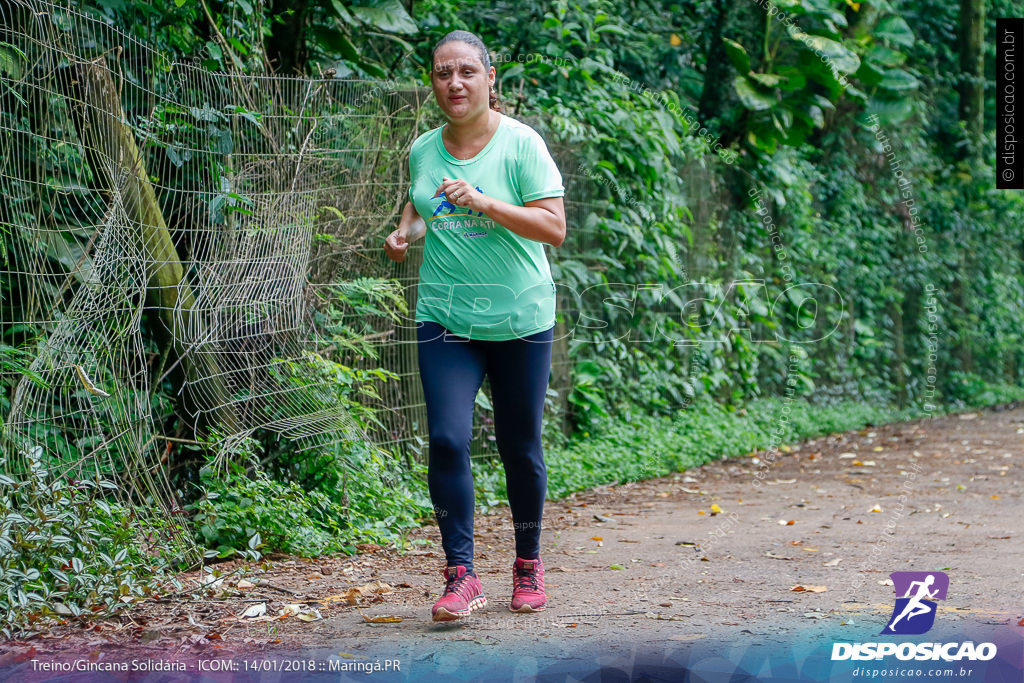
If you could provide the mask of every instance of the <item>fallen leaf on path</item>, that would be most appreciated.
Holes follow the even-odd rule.
[[[820,593],[827,592],[827,586],[815,586],[811,585],[807,586],[800,585],[796,585],[789,590],[796,592],[805,592]]]
[[[796,482],[796,479],[789,479],[785,480],[781,479],[777,479],[773,481],[766,481],[765,484],[769,485],[792,484]]]
[[[243,590],[255,588],[255,584],[245,579],[240,579],[237,584],[237,588]]]
[[[795,524],[795,520],[790,520],[780,519],[779,521],[778,519],[778,524],[784,526],[793,525]]]
[[[300,620],[306,622],[316,621],[322,619],[321,613],[315,608],[307,607],[294,616]]]
[[[1016,624],[1019,626],[1024,626],[1024,618],[1023,618]]]
[[[818,552],[819,548],[803,547],[802,550],[809,552]]]
[[[328,606],[340,602],[350,604],[348,599],[343,595],[332,595],[321,598],[316,601],[323,605]]]
[[[674,544],[678,546],[693,547],[698,547],[699,545],[698,543],[687,541],[678,541]]]
[[[592,539],[590,540],[599,541],[603,541],[603,537],[599,536],[595,536],[590,538]]]
[[[619,539],[618,542],[633,543],[641,543],[641,541],[625,539]]]
[[[205,573],[202,578],[197,580],[200,585],[205,588],[219,588],[223,582],[225,577],[221,576],[217,576],[212,573]]]
[[[619,564],[612,564],[611,566],[610,564],[610,569],[617,570],[624,570],[623,566]]]
[[[892,580],[893,579],[887,579],[883,580],[878,580],[878,584],[884,586],[893,586],[894,584]]]
[[[840,453],[839,458],[844,459],[853,459],[857,457],[855,453],[845,452],[844,453]]]
[[[359,588],[364,594],[371,593],[383,593],[390,592],[394,589],[390,585],[382,581],[378,580],[359,587]]]
[[[202,623],[196,620],[194,614],[190,613],[187,618],[189,623],[194,626],[208,629],[214,627],[211,625]]]
[[[685,620],[685,617],[675,616],[666,616],[659,613],[647,612],[643,616],[647,618],[662,620],[681,621]]]
[[[710,508],[712,515],[716,515],[722,513],[723,511],[721,507],[717,504],[712,504]]]
[[[883,512],[882,508],[877,504],[871,508],[868,512],[876,513],[880,513]]]
[[[267,608],[266,603],[259,603],[249,607],[238,617],[243,619],[259,617],[265,615]]]
[[[835,559],[824,562],[822,566],[830,567],[837,566],[843,560],[840,558],[835,558]]]
[[[610,518],[599,514],[595,514],[593,517],[594,520],[600,522],[609,522],[614,521]]]
[[[698,510],[697,513],[699,515],[704,515],[707,513],[703,510]]]
[[[389,584],[379,580],[360,586],[350,588],[340,595],[335,595],[320,599],[319,602],[323,604],[330,604],[336,602],[344,602],[349,605],[354,605],[358,604],[360,598],[373,594],[380,594],[394,591]]]
[[[364,614],[362,616],[365,622],[374,623],[394,623],[403,621],[403,617],[392,615],[384,615],[369,617]]]
[[[765,556],[773,559],[784,560],[792,560],[795,558],[786,557],[774,554],[770,551],[765,552]]]

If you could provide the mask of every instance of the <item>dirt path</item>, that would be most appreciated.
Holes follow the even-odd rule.
[[[794,650],[802,644],[876,638],[891,613],[894,594],[887,575],[896,570],[943,570],[951,580],[947,599],[940,605],[934,633],[1000,629],[1021,636],[1024,517],[1020,491],[1024,458],[1024,407],[889,425],[829,436],[794,445],[770,464],[770,453],[723,461],[661,479],[594,490],[548,505],[542,542],[550,598],[549,609],[537,615],[509,614],[512,527],[507,510],[477,519],[477,567],[489,600],[487,607],[457,625],[433,625],[428,612],[442,585],[440,545],[401,556],[384,550],[314,561],[275,559],[258,576],[272,583],[219,598],[144,604],[128,619],[88,632],[66,626],[31,642],[37,661],[83,657],[191,662],[215,658],[280,658],[302,651],[321,662],[329,658],[348,663],[399,659],[403,680],[511,678],[581,670],[610,662],[636,662],[638,657],[702,651],[705,663],[716,646]],[[242,624],[233,615],[264,600],[271,615],[288,603],[319,601],[321,620],[306,622],[293,618]],[[380,580],[391,589],[367,595],[358,607],[323,600]],[[48,680],[56,674],[31,673],[25,662],[10,680]],[[0,663],[26,651],[26,643],[0,648]],[[414,536],[439,541],[436,527],[426,527]],[[369,624],[365,617],[398,616],[402,621]]]

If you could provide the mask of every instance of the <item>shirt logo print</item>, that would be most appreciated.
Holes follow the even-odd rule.
[[[446,213],[442,214],[446,216],[454,214],[460,209],[463,209],[467,207],[459,207],[449,202],[446,197],[446,193],[441,194],[442,200],[432,215],[432,218],[441,215],[443,210]],[[466,215],[472,216],[475,215],[483,218],[483,212],[476,212],[469,210]],[[482,192],[482,190],[476,185],[475,190]]]

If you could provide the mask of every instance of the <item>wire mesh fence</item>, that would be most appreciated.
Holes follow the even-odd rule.
[[[181,406],[198,426],[215,427],[223,441],[238,440],[260,429],[275,432],[301,450],[366,438],[406,458],[424,455],[427,428],[410,313],[403,321],[346,309],[339,285],[397,280],[409,312],[413,311],[422,243],[414,244],[403,264],[392,263],[382,252],[383,239],[397,224],[408,186],[407,152],[416,135],[441,123],[428,88],[397,83],[213,73],[194,63],[175,62],[107,23],[45,0],[0,0],[0,227],[3,234],[0,280],[2,442],[8,470],[24,467],[26,459],[44,454],[66,473],[94,473],[116,480],[126,498],[151,501],[174,513],[165,466],[174,443],[190,439],[168,434],[155,416],[168,387],[178,387]],[[349,361],[383,367],[398,376],[380,387],[380,423],[368,429],[354,425],[327,373],[296,380],[320,353],[333,352]],[[591,179],[574,171],[570,150],[554,150],[565,180],[568,235],[561,254],[586,248]],[[323,335],[323,314],[334,306],[340,310],[335,322],[355,322],[379,352],[379,360],[335,353],[340,340]],[[548,419],[552,428],[561,428],[570,382],[568,342],[562,329],[554,351]],[[476,458],[493,454],[490,412],[481,398],[472,450]],[[556,264],[561,251],[550,249],[549,258]]]

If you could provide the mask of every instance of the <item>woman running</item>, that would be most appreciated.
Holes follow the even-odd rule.
[[[475,398],[486,374],[491,383],[497,446],[504,467],[515,538],[511,611],[534,612],[545,609],[544,573],[539,548],[546,479],[541,439],[541,421],[550,370],[555,307],[555,289],[543,244],[561,245],[566,235],[562,178],[542,138],[529,126],[500,112],[493,89],[495,73],[483,42],[473,33],[453,30],[432,49],[432,91],[448,123],[421,135],[412,145],[409,159],[411,186],[399,227],[385,239],[385,251],[392,260],[403,261],[410,243],[426,234],[416,307],[418,361],[428,414],[429,442],[428,484],[446,558],[444,593],[431,610],[434,622],[463,618],[486,604],[483,588],[473,566],[474,488],[469,456]]]

